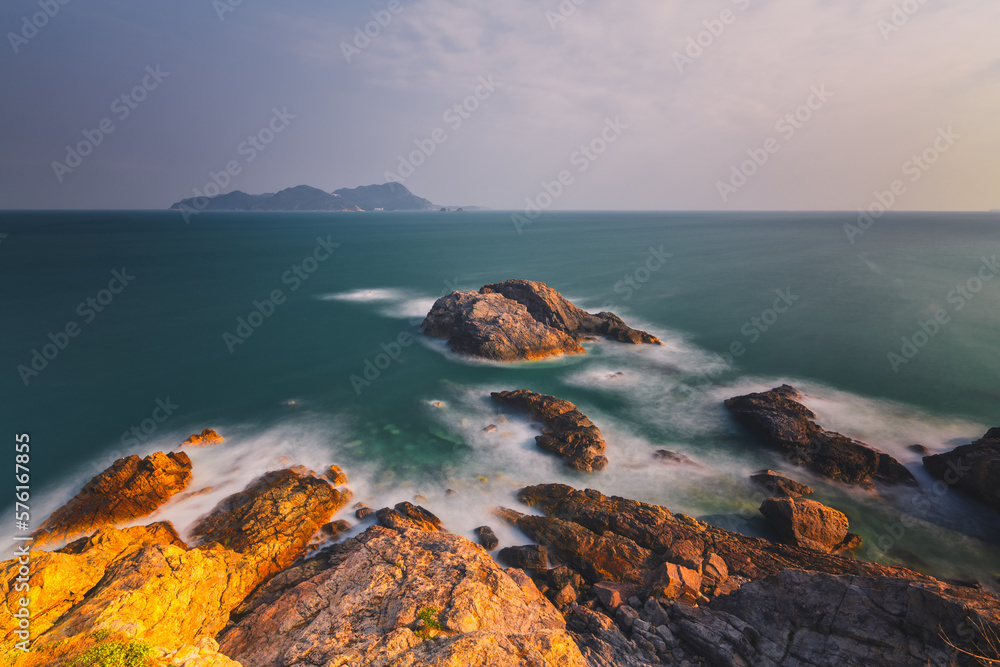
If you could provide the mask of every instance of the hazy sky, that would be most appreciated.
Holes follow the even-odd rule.
[[[439,204],[518,209],[547,189],[556,192],[551,209],[858,209],[896,185],[894,209],[1000,209],[1000,3],[995,0],[716,0],[706,2],[566,0],[479,2],[452,0],[311,1],[307,0],[5,0],[1,10],[0,208],[163,208],[216,180],[254,194],[306,183],[326,190],[383,182],[392,171],[414,192]],[[89,155],[67,157],[67,145]]]

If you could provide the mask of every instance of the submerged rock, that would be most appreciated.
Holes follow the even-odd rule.
[[[210,446],[222,443],[225,439],[212,428],[206,428],[199,434],[192,435],[179,445],[182,447],[201,447]]]
[[[871,486],[873,480],[891,484],[917,484],[915,478],[901,463],[889,455],[870,446],[837,433],[824,430],[813,421],[816,415],[800,402],[801,394],[788,384],[769,391],[731,398],[725,401],[726,406],[736,419],[763,437],[770,446],[783,453],[790,462],[803,466],[824,477],[849,484]]]
[[[760,511],[771,524],[786,543],[828,553],[835,553],[859,547],[861,543],[861,537],[848,532],[849,523],[847,517],[841,512],[812,500],[797,498],[767,498],[760,507]]]
[[[658,449],[653,454],[653,458],[658,461],[667,464],[690,465],[700,467],[694,460],[689,457],[689,456],[664,449]]]
[[[284,590],[274,589],[220,637],[221,650],[247,667],[329,665],[364,667],[379,665],[432,665],[447,667],[524,665],[583,667],[587,664],[566,629],[564,620],[524,574],[516,570],[505,571],[473,543],[455,534],[404,529],[400,531],[374,526],[346,543],[306,579],[294,578]]]
[[[585,352],[578,342],[600,336],[620,342],[661,344],[657,338],[645,332],[632,329],[612,313],[589,314],[581,310],[543,283],[523,280],[509,280],[482,287],[478,292],[454,292],[437,300],[422,324],[422,331],[429,336],[447,339],[450,348],[455,352],[500,361],[534,360],[562,354],[580,354]]]
[[[608,465],[608,459],[604,456],[606,446],[599,429],[569,401],[525,390],[492,392],[491,398],[498,402],[528,413],[534,418],[543,422],[542,434],[535,438],[537,446],[561,456],[570,468],[585,472],[600,471]]]
[[[951,486],[957,488],[987,505],[1000,510],[1000,427],[990,429],[982,438],[968,445],[961,446],[949,452],[923,457],[923,464],[931,475]]]
[[[119,459],[107,469],[90,480],[77,495],[57,510],[41,524],[34,536],[34,548],[67,541],[91,534],[103,526],[127,523],[149,515],[173,496],[187,487],[192,477],[192,464],[186,453],[176,452],[166,454],[158,452],[141,459],[134,455]]]

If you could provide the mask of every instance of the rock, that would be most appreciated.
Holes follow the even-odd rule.
[[[461,536],[442,532],[411,531],[399,532],[376,526],[347,542],[322,570],[280,592],[277,597],[250,610],[220,637],[221,651],[248,667],[327,665],[370,667],[378,665],[438,665],[442,667],[529,664],[569,667],[585,667],[586,663],[565,627],[562,617],[538,591],[528,577],[516,570],[504,571],[484,552]],[[421,615],[441,624],[433,640],[419,624]]]
[[[615,619],[620,619],[617,625],[606,615],[589,609],[581,605],[576,605],[567,610],[566,617],[567,627],[579,646],[589,665],[593,667],[648,667],[652,665],[664,664],[656,658],[655,653],[631,640],[622,631],[630,632],[637,613],[626,605],[619,606]],[[629,609],[634,616],[629,615]]]
[[[647,333],[631,329],[611,313],[589,314],[575,307],[558,293],[542,283],[520,280],[510,280],[505,282],[484,286],[477,292],[454,292],[437,300],[421,326],[427,336],[447,339],[450,348],[455,352],[500,361],[534,360],[561,354],[580,354],[585,352],[577,341],[598,335],[623,342],[660,344],[659,340]]]
[[[85,595],[102,579],[109,564],[152,544],[173,545],[182,549],[186,548],[171,524],[163,522],[121,530],[105,525],[92,535],[73,542],[57,552],[34,550],[30,551],[31,573],[30,586],[27,591],[17,591],[20,564],[16,558],[0,563],[0,600],[5,613],[0,616],[0,639],[4,648],[9,648],[16,640],[14,633],[18,628],[18,621],[13,612],[20,607],[19,598],[27,596],[31,615],[31,638],[37,638],[46,633],[59,618],[84,599]]]
[[[811,495],[815,492],[811,487],[792,480],[781,474],[771,470],[762,470],[751,475],[750,479],[768,490],[772,497],[779,497],[796,498],[807,495]]]
[[[191,530],[191,535],[196,538],[199,548],[205,549],[216,543],[229,550],[242,554],[252,554],[254,558],[264,562],[267,576],[287,567],[302,554],[311,537],[328,521],[331,515],[345,506],[351,498],[351,491],[334,489],[326,480],[313,476],[300,474],[290,468],[266,473],[252,482],[247,488],[222,500],[209,514],[198,520]]]
[[[593,585],[592,590],[605,608],[612,612],[640,590],[640,587],[635,585],[616,582],[598,582]]]
[[[536,436],[536,443],[540,448],[560,455],[570,468],[585,472],[599,471],[606,467],[608,460],[604,455],[606,446],[599,429],[569,401],[525,390],[491,392],[492,399],[500,403],[528,413],[543,423],[542,435]]]
[[[375,513],[371,508],[367,507],[360,507],[355,511],[355,515],[356,519],[360,520],[364,520],[371,516],[373,516]]]
[[[190,482],[192,464],[186,453],[180,452],[165,454],[158,452],[141,459],[134,455],[117,460],[107,469],[90,480],[77,495],[57,510],[41,524],[34,536],[34,548],[60,543],[91,534],[103,526],[127,523],[149,515],[177,493],[184,490]]]
[[[230,622],[230,615],[259,584],[300,557],[310,539],[333,511],[346,504],[350,494],[335,490],[326,480],[303,476],[290,469],[265,474],[239,493],[227,497],[191,530],[200,545],[189,550],[168,523],[119,530],[107,525],[88,538],[73,542],[58,552],[32,552],[31,561],[37,569],[32,578],[31,595],[33,648],[64,665],[89,642],[93,632],[123,636],[150,644],[164,655],[186,650],[184,664],[194,657],[185,647],[214,636]],[[22,595],[11,586],[15,577],[0,577],[0,590],[9,609],[13,608],[11,595]],[[19,565],[15,559],[0,565],[4,572],[16,572]],[[210,665],[217,658],[207,654],[198,658]]]
[[[968,445],[961,446],[949,452],[923,457],[923,465],[931,475],[960,490],[992,508],[1000,510],[1000,428],[992,428],[980,439]]]
[[[687,541],[711,562],[713,553],[726,566],[728,583],[761,579],[789,568],[807,569],[835,574],[854,574],[870,576],[893,576],[917,579],[926,578],[913,570],[885,566],[739,534],[700,522],[662,507],[618,497],[608,497],[594,490],[578,491],[566,485],[550,484],[525,487],[518,492],[519,501],[542,511],[546,516],[527,515],[505,508],[497,509],[497,515],[540,544],[547,546],[554,559],[569,566],[592,584],[601,581],[615,581],[649,586],[661,565],[669,561],[672,545]],[[716,577],[702,578],[702,595],[713,596]]]
[[[714,585],[722,584],[728,579],[729,575],[728,567],[723,559],[713,552],[708,555],[703,564],[702,573],[704,578]]]
[[[225,439],[212,428],[206,428],[199,434],[194,434],[181,443],[180,447],[202,447],[211,446],[222,443]]]
[[[351,528],[351,524],[345,520],[337,520],[339,521],[330,522],[321,526],[321,532],[328,537],[332,539],[336,539]]]
[[[542,283],[516,279],[484,286],[479,292],[486,294],[498,293],[525,306],[533,318],[549,326],[577,337],[584,338],[598,335],[613,340],[635,344],[662,344],[657,338],[645,332],[632,329],[625,325],[623,321],[612,313],[603,312],[596,315],[589,314],[576,307],[555,290]]]
[[[506,547],[498,553],[498,558],[502,563],[514,568],[534,570],[545,570],[548,566],[548,556],[546,547],[538,545],[526,545],[524,546],[518,546]]]
[[[488,526],[480,526],[474,531],[480,544],[488,551],[496,549],[499,543],[494,531]]]
[[[760,511],[771,524],[786,543],[829,553],[841,550],[848,533],[848,518],[842,513],[813,500],[789,498],[767,498],[760,507]]]
[[[981,654],[985,646],[976,625],[995,637],[1000,630],[1000,600],[979,590],[949,586],[936,581],[888,577],[837,576],[789,569],[761,581],[747,583],[734,593],[716,598],[705,607],[692,607],[678,603],[669,608],[679,638],[713,665],[803,665],[827,667],[880,665],[886,667],[917,665],[973,665],[981,664],[944,643],[946,638],[960,648]]]
[[[395,505],[393,509],[385,508],[381,509],[376,513],[379,523],[385,527],[397,530],[412,529],[426,531],[442,531],[441,521],[434,514],[422,507],[414,505],[408,502],[403,502]]]
[[[700,597],[702,581],[702,575],[696,571],[671,562],[664,562],[654,576],[650,590],[651,594],[670,600],[681,600],[692,603],[697,602]]]
[[[766,392],[749,394],[725,400],[725,405],[736,419],[763,437],[770,446],[784,454],[791,463],[803,466],[824,477],[853,485],[871,486],[873,480],[889,484],[901,484],[917,485],[914,476],[893,457],[865,444],[823,429],[814,422],[815,415],[798,400],[803,397],[791,386],[784,385]]]
[[[664,449],[659,449],[654,452],[653,457],[656,460],[668,464],[675,464],[699,466],[696,462],[688,456]]]
[[[498,428],[496,424],[489,424],[489,425],[483,428],[483,432],[486,433],[490,433],[494,432],[498,430]]]
[[[933,453],[931,449],[923,445],[918,444],[914,444],[907,447],[908,450],[922,455],[929,455]]]
[[[348,478],[345,472],[338,465],[330,465],[323,476],[335,486],[340,486],[348,484]]]
[[[423,494],[418,494],[413,497],[413,502],[418,503],[424,503],[428,502],[428,501],[427,497],[422,495]]]

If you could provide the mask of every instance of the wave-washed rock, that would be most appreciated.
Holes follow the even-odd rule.
[[[199,434],[194,434],[187,438],[180,446],[183,447],[202,447],[211,446],[222,443],[225,439],[212,428],[206,428]]]
[[[192,477],[192,463],[185,452],[162,453],[158,452],[141,459],[134,455],[119,459],[108,468],[90,480],[79,493],[44,521],[34,535],[34,547],[58,544],[91,534],[103,526],[127,523],[149,515],[173,496],[187,487]]]
[[[788,384],[766,392],[754,393],[725,400],[725,405],[736,419],[764,438],[771,447],[783,453],[790,462],[805,467],[826,478],[854,485],[871,486],[874,480],[890,484],[917,484],[916,480],[907,468],[891,456],[868,445],[834,432],[827,431],[814,422],[816,415],[800,402],[801,394]]]
[[[960,490],[995,509],[1000,510],[1000,427],[990,429],[982,438],[968,445],[963,445],[949,452],[923,457],[923,464],[931,475]]]
[[[616,315],[606,312],[591,314],[576,307],[555,290],[540,282],[521,280],[510,280],[484,286],[477,292],[454,292],[437,300],[422,324],[422,331],[428,336],[447,339],[449,346],[454,352],[504,362],[539,359],[562,354],[584,354],[579,341],[599,337],[636,344],[662,344],[655,336],[629,327]]]
[[[500,403],[528,413],[543,424],[543,433],[536,437],[536,444],[542,449],[558,454],[570,468],[585,472],[592,472],[604,469],[609,462],[605,455],[606,445],[598,428],[569,401],[526,390],[491,392],[491,398]]]

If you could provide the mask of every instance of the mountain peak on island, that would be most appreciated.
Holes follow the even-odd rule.
[[[400,183],[389,183],[338,189],[332,193],[307,185],[300,185],[284,189],[272,194],[253,195],[238,190],[212,197],[196,197],[184,199],[171,205],[170,210],[219,211],[366,211],[383,210],[387,211],[432,210],[437,209],[429,200],[416,196]]]

